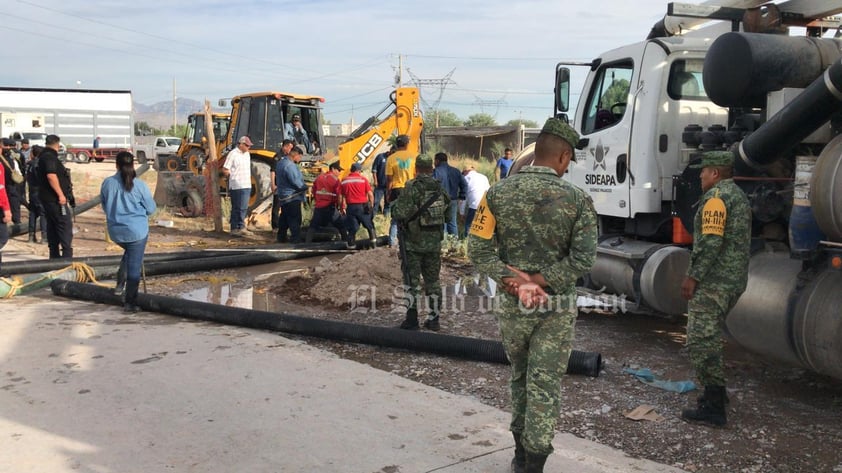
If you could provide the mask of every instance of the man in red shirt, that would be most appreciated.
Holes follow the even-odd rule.
[[[337,161],[329,165],[329,172],[322,174],[316,178],[312,186],[312,192],[314,196],[314,209],[313,214],[305,239],[306,244],[311,242],[316,229],[330,225],[336,228],[339,232],[343,241],[347,241],[347,233],[338,208],[339,204],[339,197],[341,193],[341,185],[339,177],[339,173],[343,170]]]
[[[4,174],[3,166],[0,166],[0,212],[2,212],[2,222],[0,222],[0,249],[2,249],[8,241],[9,237],[9,233],[7,224],[12,221],[11,206],[6,191],[6,177]],[[0,263],[2,259],[2,253],[0,253]],[[11,177],[7,180],[11,181]]]
[[[350,174],[342,180],[341,185],[340,209],[346,214],[346,228],[348,232],[347,242],[349,247],[355,245],[356,233],[361,223],[368,231],[371,247],[376,245],[375,232],[372,220],[374,195],[368,179],[360,174],[361,166],[358,162],[351,165]]]

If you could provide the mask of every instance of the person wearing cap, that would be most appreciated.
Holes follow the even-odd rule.
[[[464,214],[465,218],[464,231],[464,237],[467,237],[477,209],[481,199],[490,186],[488,178],[483,174],[476,171],[474,164],[467,164],[463,170],[463,174],[467,185],[467,189],[464,200]]]
[[[281,243],[301,243],[302,204],[305,200],[308,188],[298,165],[304,152],[299,146],[292,146],[288,156],[280,160],[276,167],[276,192],[278,196],[278,201],[281,205],[281,212],[279,216],[278,225],[277,241]],[[289,229],[289,241],[286,237]]]
[[[113,241],[124,250],[117,276],[116,294],[123,294],[124,312],[138,312],[137,298],[142,271],[143,259],[149,233],[148,217],[156,211],[156,205],[148,187],[136,174],[133,155],[127,151],[120,151],[115,158],[117,172],[103,181],[100,191],[103,212],[105,213],[108,234]]]
[[[318,176],[311,187],[314,198],[314,210],[305,239],[306,244],[312,242],[316,229],[330,225],[338,230],[343,241],[347,241],[347,234],[344,223],[339,210],[341,191],[341,183],[339,175],[343,170],[337,160],[329,165],[329,171]]]
[[[228,178],[228,191],[231,201],[230,224],[230,231],[232,236],[249,236],[254,234],[245,227],[245,221],[251,189],[251,162],[249,150],[253,143],[248,136],[242,136],[238,139],[237,146],[228,153],[221,169],[222,174]]]
[[[46,137],[44,148],[39,156],[36,171],[38,187],[38,196],[44,209],[47,222],[47,236],[50,259],[73,258],[72,242],[73,236],[73,211],[71,207],[75,207],[72,184],[69,173],[57,156],[61,145],[59,136],[52,134]]]
[[[341,181],[340,210],[345,216],[345,222],[347,234],[347,243],[349,247],[354,247],[356,243],[356,234],[360,224],[367,230],[371,246],[376,246],[376,237],[373,222],[373,191],[367,178],[360,173],[362,168],[361,164],[356,162],[351,165],[350,173]]]
[[[404,288],[408,304],[404,320],[398,327],[405,330],[419,330],[418,318],[420,309],[429,308],[429,313],[423,325],[427,329],[437,332],[440,328],[440,316],[443,302],[440,282],[441,250],[446,214],[450,199],[447,193],[433,176],[433,158],[423,153],[415,159],[416,177],[408,181],[392,207],[392,218],[398,221],[400,226],[400,244],[401,267],[404,279]],[[421,298],[421,287],[423,279],[424,297],[423,304]]]
[[[288,158],[289,153],[294,145],[293,141],[288,139],[284,139],[281,144],[280,151],[273,156],[274,163],[270,171],[270,185],[273,197],[271,216],[271,226],[273,230],[277,230],[279,217],[281,206],[277,193],[276,178],[276,168],[281,159]]]
[[[29,160],[31,151],[29,138],[25,138],[20,141],[20,152],[22,160],[25,164]]]
[[[312,148],[307,131],[302,124],[300,115],[294,114],[291,119],[291,122],[285,124],[285,138],[293,141],[298,145],[303,147],[304,152],[312,153]]]
[[[440,152],[434,156],[434,166],[433,177],[440,182],[451,199],[446,216],[445,230],[448,235],[458,236],[457,213],[458,200],[464,199],[467,191],[467,183],[461,172],[456,168],[448,164],[448,158],[446,153]]]
[[[515,442],[515,455],[511,463],[514,471],[541,472],[548,456],[553,450],[552,443],[561,405],[560,382],[567,369],[567,361],[571,352],[577,313],[575,281],[589,271],[595,260],[597,241],[597,215],[590,197],[583,191],[562,178],[574,157],[579,137],[574,129],[559,119],[551,118],[544,125],[536,141],[534,164],[492,185],[480,202],[470,230],[468,241],[469,256],[478,271],[494,279],[504,291],[496,311],[503,345],[511,365],[511,381],[512,417],[510,426]]]
[[[689,167],[701,169],[700,178],[703,194],[694,220],[693,243],[690,265],[681,287],[682,295],[688,301],[687,339],[686,343],[690,359],[700,383],[705,387],[703,395],[698,398],[696,408],[682,410],[682,419],[720,426],[727,424],[726,405],[727,399],[725,384],[722,332],[726,316],[746,288],[747,283],[751,236],[751,206],[745,194],[733,181],[733,153],[725,151],[712,151],[703,154],[699,163]]]
[[[398,135],[395,142],[397,149],[387,158],[386,167],[387,192],[386,194],[387,204],[396,201],[408,181],[415,177],[415,156],[408,150],[409,138],[407,135]],[[398,224],[393,217],[390,223],[389,236],[389,243],[390,247],[395,247],[397,243]]]
[[[23,176],[23,169],[20,164],[20,158],[19,153],[15,150],[16,142],[8,137],[2,140],[2,164],[4,168],[6,179],[6,190],[12,214],[12,223],[18,226],[21,222],[21,212],[20,208],[25,200],[25,182],[17,183],[13,181],[11,177],[13,172],[16,172]]]

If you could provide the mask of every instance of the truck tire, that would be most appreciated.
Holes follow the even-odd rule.
[[[252,160],[251,165],[251,183],[252,183],[248,206],[249,210],[251,210],[266,197],[271,195],[271,183],[270,166],[266,163],[256,161]]]
[[[179,159],[174,155],[167,158],[165,163],[165,167],[167,171],[178,171],[180,167]]]
[[[203,199],[199,192],[193,188],[189,190],[183,191],[179,194],[178,200],[180,213],[185,217],[198,217],[202,215],[204,211]]]
[[[66,152],[65,154],[64,152],[64,161],[62,162],[78,162],[76,157],[74,153],[70,152]],[[62,154],[59,154],[60,159],[61,158]]]
[[[80,163],[86,163],[90,162],[90,155],[85,151],[79,151],[75,156],[75,160],[73,161]]]
[[[196,175],[201,175],[201,170],[206,158],[204,153],[201,149],[193,148],[186,155],[184,160],[186,163],[188,169]]]
[[[147,159],[146,155],[144,151],[138,151],[136,157],[136,162],[140,165],[148,164],[147,163]]]

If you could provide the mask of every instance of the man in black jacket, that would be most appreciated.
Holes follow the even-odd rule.
[[[60,137],[51,134],[46,137],[46,146],[40,155],[36,173],[39,190],[38,196],[44,208],[47,224],[47,236],[49,248],[50,259],[67,258],[73,258],[72,242],[73,212],[72,207],[75,207],[72,191],[72,185],[68,171],[58,157],[58,152],[60,145]]]

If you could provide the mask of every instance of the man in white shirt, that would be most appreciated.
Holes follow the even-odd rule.
[[[464,167],[463,172],[467,185],[466,198],[460,205],[464,206],[465,224],[465,230],[463,238],[468,234],[479,204],[486,191],[489,189],[490,185],[488,178],[483,174],[476,171],[473,164],[469,164]]]
[[[253,143],[247,135],[239,138],[237,147],[231,150],[227,155],[221,171],[229,179],[228,190],[231,201],[230,223],[231,235],[238,236],[245,236],[254,234],[245,228],[245,220],[251,188],[251,167],[249,149]]]

